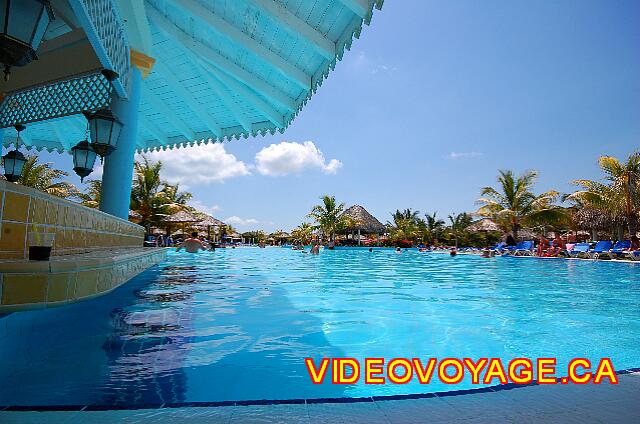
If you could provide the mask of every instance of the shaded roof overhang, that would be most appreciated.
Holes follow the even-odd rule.
[[[140,7],[123,6],[129,40],[156,62],[144,82],[138,126],[137,151],[142,152],[232,139],[284,131],[310,98],[360,33],[364,24],[369,24],[374,7],[381,8],[384,0],[230,0],[211,2],[200,0],[145,0]],[[80,113],[30,124],[22,134],[27,148],[67,151],[85,136],[86,121]],[[5,145],[13,144],[15,132],[5,130],[2,138]],[[91,64],[100,66],[100,56],[94,52]],[[79,29],[74,36],[82,37]]]

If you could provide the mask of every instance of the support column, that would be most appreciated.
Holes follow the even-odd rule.
[[[100,210],[123,219],[128,219],[132,185],[134,159],[138,129],[138,121],[142,79],[142,73],[137,67],[132,66],[130,81],[130,89],[129,98],[125,100],[116,96],[112,99],[111,110],[123,124],[116,150],[104,159],[101,195]]]

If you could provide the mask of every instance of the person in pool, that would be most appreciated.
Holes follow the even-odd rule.
[[[185,240],[177,247],[176,251],[179,251],[184,248],[188,253],[196,253],[200,250],[208,250],[207,245],[198,238],[198,232],[192,232],[190,237]]]
[[[312,245],[310,252],[310,253],[315,255],[319,255],[319,246],[317,242],[313,242]]]

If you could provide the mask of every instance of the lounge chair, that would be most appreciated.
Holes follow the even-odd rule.
[[[598,259],[602,257],[600,256],[605,256],[610,258],[609,253],[613,246],[613,241],[598,241],[595,247],[588,252],[589,257],[592,259]]]
[[[566,252],[569,257],[576,258],[584,257],[588,256],[590,249],[591,244],[589,243],[576,243],[571,250]]]
[[[512,252],[514,256],[531,256],[533,253],[534,242],[532,241],[525,241],[518,243],[516,247],[513,252]]]
[[[636,251],[631,251],[625,252],[625,257],[630,260],[640,260],[640,250],[634,250]]]
[[[628,252],[631,247],[631,240],[622,240],[616,242],[612,249],[607,253],[611,259],[618,258],[624,256]]]
[[[507,247],[505,242],[498,242],[493,248],[489,249],[499,253],[503,253],[503,252]]]

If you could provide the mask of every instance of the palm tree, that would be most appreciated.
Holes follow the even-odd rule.
[[[387,226],[389,227],[391,238],[397,241],[404,240],[414,241],[419,237],[420,233],[419,228],[422,220],[419,217],[419,211],[415,211],[409,208],[403,211],[397,210],[391,214],[392,218],[392,222],[387,222]]]
[[[68,198],[77,197],[80,193],[76,186],[71,183],[58,180],[68,176],[67,172],[57,169],[51,167],[51,163],[38,163],[38,157],[35,155],[28,155],[21,175],[18,181],[21,185],[38,189],[52,195],[63,198]]]
[[[79,194],[80,199],[83,205],[92,208],[99,208],[101,196],[102,183],[101,180],[90,180],[85,183],[87,186],[84,193]]]
[[[607,184],[589,180],[575,180],[574,184],[582,186],[583,190],[578,191],[570,195],[568,199],[581,201],[584,206],[601,211],[614,217],[625,217],[628,229],[630,235],[635,235],[638,228],[638,217],[640,198],[640,152],[635,152],[630,155],[625,163],[621,163],[618,159],[610,156],[603,156],[599,158],[599,166],[604,173]]]
[[[511,230],[515,239],[524,224],[532,225],[543,222],[559,222],[567,218],[565,209],[553,206],[553,202],[558,198],[559,193],[552,190],[536,195],[531,190],[538,175],[536,171],[527,171],[516,178],[511,170],[500,170],[498,178],[499,188],[485,187],[481,190],[481,198],[476,202],[481,205],[476,213],[481,216],[490,217],[497,223]]]
[[[330,241],[333,241],[337,232],[349,226],[345,218],[341,216],[344,209],[344,203],[337,204],[334,196],[325,195],[319,198],[322,200],[322,204],[315,205],[307,216],[315,220],[317,228],[321,229],[323,233],[328,235]]]
[[[429,234],[433,239],[434,243],[437,243],[440,234],[444,228],[445,224],[444,220],[437,218],[437,212],[433,212],[433,215],[425,214],[425,218],[426,228]]]
[[[151,163],[145,156],[141,162],[136,161],[134,165],[134,177],[131,196],[131,209],[139,213],[141,216],[140,224],[148,228],[157,223],[159,216],[165,213],[164,203],[160,194],[162,187],[162,181],[160,175],[160,171],[162,166],[162,162]]]
[[[187,208],[186,203],[191,197],[191,193],[179,192],[179,185],[171,185],[163,181],[161,177],[162,162],[158,162],[152,163],[145,157],[142,162],[136,161],[134,165],[134,177],[131,196],[131,209],[139,213],[141,217],[139,224],[145,226],[148,230],[152,226],[156,226],[160,225],[162,218],[183,208]]]
[[[313,226],[306,222],[304,222],[291,231],[291,236],[295,241],[299,241],[303,244],[308,244],[312,238]]]
[[[471,224],[472,220],[471,216],[465,212],[464,213],[449,215],[448,217],[451,223],[450,227],[451,233],[454,237],[455,243],[455,247],[458,248],[458,241],[460,237],[462,237],[467,227]]]
[[[168,208],[170,213],[174,213],[178,211],[187,207],[187,202],[192,199],[192,194],[188,192],[180,191],[179,188],[179,183],[172,185],[163,182],[164,187],[159,194],[163,199],[166,203],[166,207]]]

